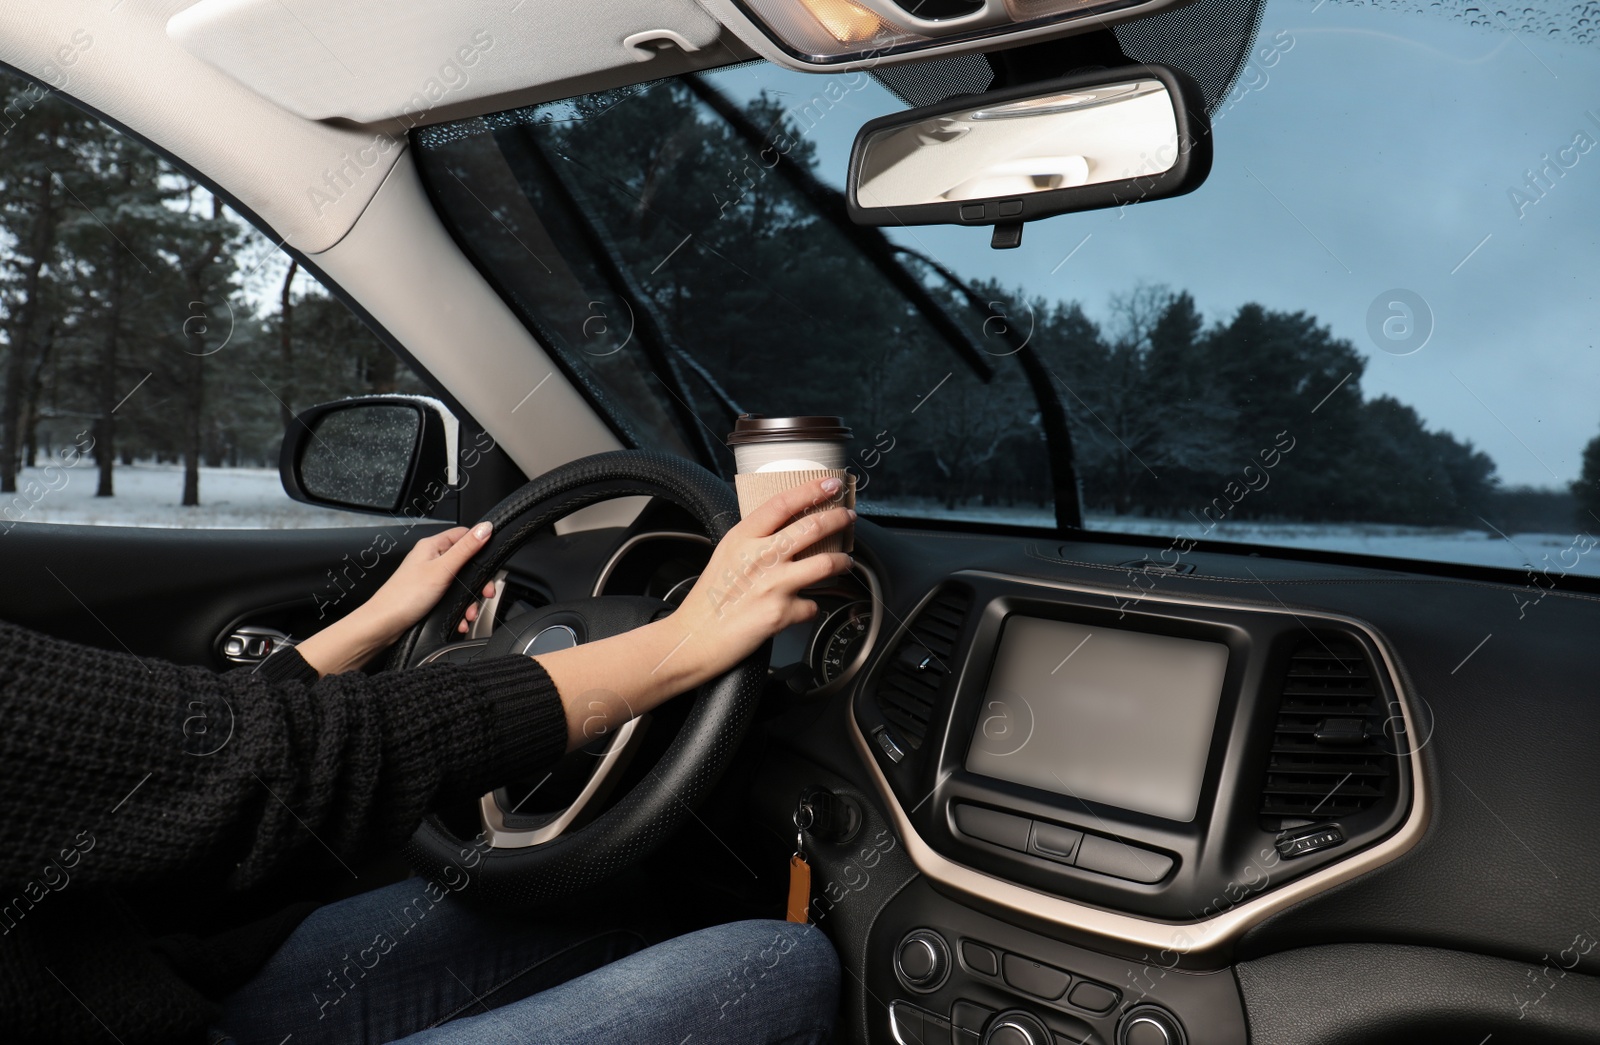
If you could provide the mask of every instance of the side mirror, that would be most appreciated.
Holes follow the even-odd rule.
[[[353,511],[392,515],[404,509],[408,515],[427,517],[451,494],[455,480],[452,448],[458,437],[458,421],[442,404],[425,398],[404,396],[364,396],[316,406],[301,412],[286,430],[280,458],[280,476],[288,496],[301,502]]]
[[[847,180],[850,218],[859,225],[993,225],[993,247],[1018,247],[1024,222],[1060,214],[1180,195],[1200,186],[1209,172],[1212,158],[1210,129],[1200,89],[1186,75],[1159,65],[1119,67],[977,96],[967,96],[873,120],[862,127],[854,143]]]

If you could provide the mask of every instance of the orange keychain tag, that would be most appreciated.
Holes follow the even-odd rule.
[[[792,923],[803,924],[808,923],[808,914],[811,880],[811,870],[807,861],[799,852],[791,856],[789,885],[786,920]]]

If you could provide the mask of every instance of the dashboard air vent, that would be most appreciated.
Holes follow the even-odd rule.
[[[1394,758],[1384,732],[1387,719],[1384,700],[1366,656],[1354,641],[1331,637],[1302,644],[1295,650],[1288,665],[1259,808],[1264,828],[1275,830],[1345,818],[1375,806],[1395,795]]]
[[[877,683],[876,698],[884,720],[900,738],[914,749],[921,746],[934,710],[945,691],[945,684],[953,672],[957,643],[971,605],[971,593],[961,588],[947,588],[934,597],[912,621],[894,650]]]

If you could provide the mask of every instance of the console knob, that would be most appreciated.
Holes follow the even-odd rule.
[[[896,952],[896,969],[905,984],[915,990],[930,991],[942,985],[950,968],[950,954],[944,939],[937,933],[928,929],[917,929],[903,938]]]
[[[1118,1045],[1185,1045],[1185,1037],[1181,1026],[1174,1015],[1154,1005],[1141,1005],[1131,1009],[1125,1014],[1118,1027],[1117,1039]]]
[[[1052,1045],[1051,1033],[1039,1019],[1027,1011],[1014,1009],[1002,1012],[989,1023],[982,1037],[982,1045]]]

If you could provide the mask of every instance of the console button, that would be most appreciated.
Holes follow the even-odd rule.
[[[1017,955],[1005,954],[1003,966],[1005,982],[1014,988],[1047,1000],[1059,999],[1065,991],[1070,980],[1070,975],[1063,971]]]
[[[994,1010],[964,999],[954,1002],[951,1011],[950,1022],[958,1032],[963,1031],[975,1034],[981,1031],[989,1019],[994,1014]]]
[[[1020,851],[1027,851],[1032,823],[1029,819],[984,808],[959,803],[954,806],[954,814],[957,827],[964,834],[1008,848]]]
[[[1050,1013],[1050,1025],[1054,1035],[1053,1045],[1104,1045],[1104,1040],[1096,1034],[1094,1027],[1087,1021],[1055,1013]]]
[[[1048,1028],[1034,1015],[1026,1011],[1013,1009],[1003,1012],[991,1022],[982,1039],[982,1045],[1052,1045],[1052,1036]]]
[[[944,940],[939,934],[927,929],[911,931],[901,942],[895,957],[895,967],[903,984],[916,991],[926,992],[935,990],[942,985],[949,971],[949,952]]]
[[[995,951],[984,945],[971,941],[962,941],[962,956],[968,967],[977,972],[991,976],[997,975],[999,970],[998,957]]]
[[[1129,1010],[1118,1025],[1117,1036],[1117,1045],[1186,1045],[1186,1038],[1182,1026],[1174,1015],[1155,1005],[1140,1005]]]
[[[921,1045],[954,1045],[952,1028],[949,1022],[942,1017],[929,1013],[923,1013],[923,1036],[921,1040]]]
[[[1073,988],[1068,997],[1069,1004],[1092,1012],[1101,1013],[1107,1011],[1117,1002],[1119,995],[1115,990],[1091,981],[1079,981]]]
[[[890,1007],[891,1021],[895,1039],[905,1045],[953,1045],[950,1023],[940,1016],[902,1001],[892,1001]]]
[[[1171,869],[1173,861],[1169,856],[1109,838],[1088,834],[1082,840],[1075,863],[1080,868],[1136,882],[1151,883],[1161,880]]]
[[[1076,853],[1084,836],[1082,832],[1041,821],[1034,821],[1030,842],[1029,851],[1047,858],[1064,862],[1070,862]]]
[[[895,1040],[910,1045],[923,1041],[923,1011],[905,1002],[893,1001],[890,1005],[890,1014],[891,1026]]]

